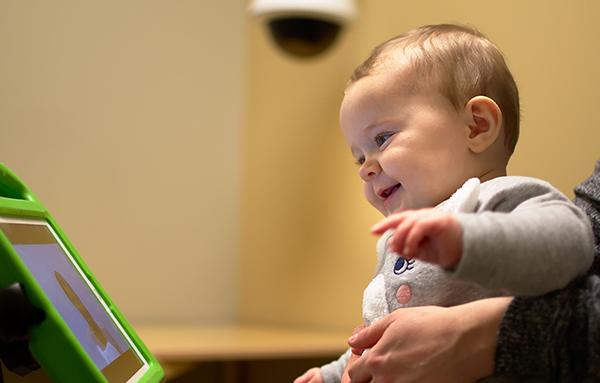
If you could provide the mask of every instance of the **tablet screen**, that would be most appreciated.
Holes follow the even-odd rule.
[[[136,382],[148,368],[141,355],[101,298],[50,226],[44,221],[14,220],[0,217],[0,228],[8,238],[15,250],[77,338],[85,351],[109,382]]]

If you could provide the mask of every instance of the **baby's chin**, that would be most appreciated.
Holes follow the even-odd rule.
[[[377,201],[376,203],[371,202],[371,205],[377,209],[381,213],[386,217],[390,215],[417,208],[412,206],[413,205],[404,201],[394,201],[397,203],[391,204],[386,204],[381,201]]]
[[[400,213],[407,210],[411,210],[409,209],[411,208],[407,207],[402,206],[404,207],[399,207],[388,209],[384,208],[382,209],[378,209],[383,215],[387,217],[393,214]]]
[[[410,210],[414,210],[428,207],[427,205],[413,204],[404,202],[398,205],[386,207],[386,206],[376,208],[382,213],[386,217],[390,215],[404,212]]]

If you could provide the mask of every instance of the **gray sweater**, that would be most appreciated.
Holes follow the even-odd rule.
[[[538,377],[549,382],[600,382],[600,161],[597,161],[594,173],[591,177],[575,188],[575,204],[588,214],[591,220],[595,237],[595,257],[594,262],[588,273],[572,282],[565,289],[537,297],[516,297],[507,310],[498,333],[494,376],[515,376],[522,380],[526,377]]]
[[[407,260],[387,248],[387,241],[394,231],[389,231],[380,238],[377,248],[378,262],[375,277],[366,289],[363,299],[363,318],[367,325],[401,307],[428,305],[450,306],[486,297],[508,294],[538,295],[563,288],[571,281],[588,270],[593,258],[592,233],[587,216],[562,194],[545,181],[524,177],[499,177],[480,184],[477,179],[470,179],[450,198],[436,207],[441,210],[454,213],[461,224],[463,231],[463,254],[457,267],[451,271],[416,260]],[[340,359],[322,367],[321,372],[325,383],[339,382],[349,355],[347,351]]]

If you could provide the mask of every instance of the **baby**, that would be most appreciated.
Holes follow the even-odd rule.
[[[478,31],[468,27],[453,25],[422,26],[377,46],[368,59],[355,70],[347,86],[340,113],[340,123],[343,134],[359,167],[366,199],[387,218],[373,227],[373,233],[382,235],[377,244],[378,260],[375,277],[366,289],[363,298],[363,318],[367,326],[398,308],[422,305],[450,306],[485,297],[500,295],[537,295],[561,288],[588,269],[593,259],[593,235],[588,218],[562,194],[546,182],[528,177],[506,176],[507,163],[515,148],[519,132],[519,99],[516,85],[499,49]],[[320,368],[313,368],[297,379],[296,383],[342,381],[351,353],[349,349],[340,359]]]

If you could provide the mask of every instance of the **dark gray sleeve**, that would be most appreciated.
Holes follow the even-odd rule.
[[[463,229],[463,255],[459,264],[451,274],[457,278],[473,282],[493,291],[504,291],[513,295],[541,295],[567,286],[569,282],[586,273],[593,261],[593,236],[588,217],[561,193],[546,182],[522,177],[507,177],[499,179],[482,191],[479,209],[475,214],[462,213],[457,215]]]
[[[350,357],[351,350],[349,348],[345,353],[341,355],[339,359],[336,360],[321,367],[321,376],[324,383],[337,383],[341,382],[342,376],[347,364]]]
[[[511,303],[500,327],[497,343],[494,374],[498,376],[531,377],[542,377],[549,382],[583,382],[589,379],[596,382],[600,377],[600,277],[594,275],[574,281],[568,288],[539,297],[531,298],[518,297]]]
[[[575,189],[575,203],[590,217],[595,237],[595,255],[594,262],[588,274],[573,282],[565,289],[538,297],[517,297],[508,308],[498,333],[494,376],[542,376],[546,381],[559,382],[577,382],[600,381],[600,160],[596,165],[595,174]]]

